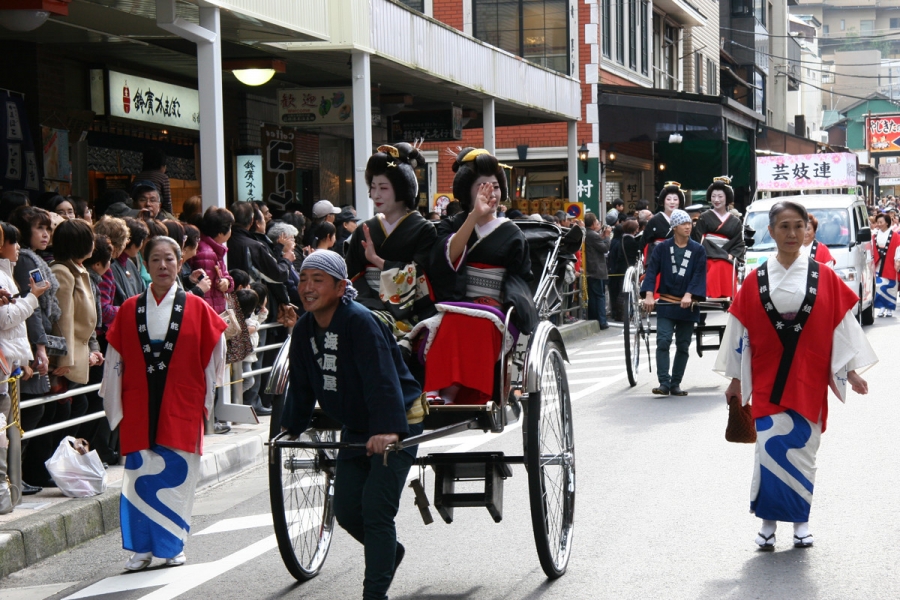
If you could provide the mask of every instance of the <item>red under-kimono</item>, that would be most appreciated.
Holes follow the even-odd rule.
[[[202,432],[205,425],[204,404],[206,393],[205,370],[226,326],[224,321],[201,299],[191,294],[186,294],[185,312],[171,359],[161,406],[155,444],[193,453],[202,453]],[[150,448],[149,435],[149,396],[144,357],[137,330],[136,307],[138,296],[127,299],[121,307],[106,336],[107,341],[121,355],[125,370],[122,377],[121,392],[123,416],[120,425],[120,442],[122,455]]]
[[[856,295],[829,267],[819,269],[819,280],[815,303],[800,337],[780,404],[772,404],[770,400],[783,350],[782,343],[766,312],[761,299],[756,269],[748,275],[732,305],[730,311],[750,333],[753,380],[752,414],[755,419],[792,409],[815,424],[821,419],[823,433],[826,428],[828,409],[827,401],[828,383],[831,379],[831,359],[834,331],[847,313],[859,301]]]

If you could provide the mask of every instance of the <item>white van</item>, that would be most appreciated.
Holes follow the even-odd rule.
[[[855,312],[864,326],[874,322],[874,282],[875,272],[871,233],[866,206],[862,198],[852,194],[810,194],[757,200],[750,205],[744,223],[755,229],[754,244],[747,249],[746,266],[748,272],[775,256],[775,243],[768,232],[768,212],[772,205],[778,201],[789,200],[803,205],[819,220],[816,238],[820,244],[825,243],[836,261],[834,270],[861,299]]]

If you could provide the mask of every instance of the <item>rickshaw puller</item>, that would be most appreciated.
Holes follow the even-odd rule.
[[[353,301],[356,291],[348,280],[344,259],[330,250],[318,250],[306,257],[301,269],[299,291],[305,313],[298,321],[293,331],[290,353],[290,382],[282,417],[282,428],[296,438],[308,428],[316,401],[327,414],[343,424],[341,440],[350,443],[365,443],[366,447],[343,449],[339,451],[334,484],[334,510],[338,523],[365,547],[365,565],[364,600],[384,600],[405,550],[397,541],[395,522],[402,490],[415,456],[416,447],[389,453],[385,462],[383,454],[390,444],[422,431],[422,391],[405,364],[392,332],[363,306]]]
[[[657,347],[656,351],[658,386],[652,390],[653,394],[683,396],[688,395],[680,386],[689,356],[689,348],[695,322],[699,320],[700,312],[695,302],[706,297],[706,252],[700,244],[690,238],[692,224],[690,216],[684,210],[673,210],[670,220],[674,236],[661,242],[653,249],[641,287],[642,300],[648,311],[652,311],[655,305],[654,292],[659,292],[662,301],[657,307]],[[677,352],[669,375],[669,349],[674,335]],[[657,281],[657,274],[659,278],[658,289],[654,289]]]

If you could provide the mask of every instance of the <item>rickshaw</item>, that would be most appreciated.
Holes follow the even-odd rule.
[[[571,552],[574,527],[575,459],[571,402],[564,364],[568,359],[562,338],[556,327],[543,316],[529,336],[519,334],[510,352],[501,351],[494,397],[484,405],[432,405],[424,423],[425,431],[391,446],[389,452],[466,431],[479,430],[486,434],[499,432],[523,418],[523,453],[512,457],[499,451],[420,454],[413,464],[434,469],[433,505],[446,524],[454,522],[457,508],[486,507],[495,522],[503,520],[503,483],[513,475],[515,465],[524,465],[527,476],[532,526],[539,561],[546,576],[552,580],[565,574]],[[310,580],[320,572],[327,556],[335,527],[333,488],[337,451],[351,445],[340,441],[340,425],[316,407],[310,428],[294,441],[280,431],[279,409],[273,414],[268,452],[270,498],[274,528],[280,553],[288,571],[299,581]],[[534,300],[539,315],[549,314],[556,299],[553,292],[562,261],[563,230],[555,224],[516,220],[529,242],[530,254],[543,260],[533,263],[536,279]],[[266,388],[268,393],[279,394],[288,391],[289,338],[280,349]],[[426,525],[431,517],[424,488],[414,479],[411,486]],[[457,482],[483,482],[483,493],[458,493]],[[503,339],[515,336],[512,307],[505,312]]]
[[[650,344],[650,335],[656,332],[650,321],[651,314],[640,300],[640,287],[644,277],[645,267],[642,260],[637,260],[635,264],[629,267],[626,271],[621,295],[623,308],[623,334],[627,377],[631,387],[636,386],[641,360],[641,346],[646,349],[648,370],[652,371]],[[733,293],[727,298],[709,298],[696,303],[702,313],[727,312],[744,278],[745,264],[740,260],[733,260]],[[719,350],[725,329],[725,325],[706,325],[705,321],[694,325],[694,329],[696,353],[702,358],[704,350]],[[753,242],[753,230],[745,226],[744,231],[745,244],[749,247]],[[659,303],[666,303],[665,299],[660,299]],[[708,341],[709,336],[714,341]]]

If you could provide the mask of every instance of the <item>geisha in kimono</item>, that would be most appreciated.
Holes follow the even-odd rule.
[[[511,342],[509,336],[502,340],[505,312],[510,307],[514,308],[513,323],[520,332],[530,334],[537,319],[531,291],[526,283],[532,278],[528,244],[521,230],[510,220],[497,216],[497,207],[507,198],[507,182],[503,166],[485,149],[465,148],[458,154],[453,166],[455,173],[453,193],[464,211],[437,225],[437,238],[429,270],[438,300],[438,315],[417,327],[428,331],[424,351],[426,359],[425,390],[432,390],[432,403],[484,404],[493,396],[495,366],[503,343],[506,348]]]
[[[685,206],[685,197],[679,182],[670,181],[665,183],[659,194],[657,204],[662,208],[647,223],[641,235],[641,249],[644,255],[645,264],[656,244],[673,236],[670,220],[672,212]]]
[[[148,290],[125,301],[107,332],[108,348],[100,393],[111,428],[119,427],[121,451],[126,458],[120,505],[120,520],[124,549],[135,552],[125,565],[125,570],[138,571],[149,566],[154,557],[164,559],[168,567],[185,564],[184,544],[190,529],[190,518],[199,471],[205,422],[213,406],[216,385],[223,380],[225,359],[225,322],[199,297],[185,293],[177,283],[182,261],[180,246],[170,238],[161,236],[150,239],[143,251],[152,282]]]
[[[858,373],[878,361],[852,311],[859,299],[833,271],[800,252],[807,223],[806,208],[788,200],[774,204],[769,213],[769,231],[777,246],[777,255],[747,276],[732,305],[714,370],[731,379],[725,398],[736,397],[751,405],[757,436],[750,509],[762,522],[756,542],[761,550],[774,550],[777,521],[793,523],[793,546],[802,548],[812,546],[813,538],[808,526],[815,479],[817,450],[828,420],[828,387],[844,402],[848,383],[856,393],[867,394],[867,383]]]
[[[420,159],[418,150],[410,144],[401,143],[394,146],[380,146],[367,162],[365,176],[377,215],[356,228],[350,239],[346,256],[348,274],[359,293],[356,300],[371,310],[391,328],[398,339],[408,334],[416,323],[435,314],[432,293],[426,267],[436,238],[435,227],[416,210],[418,198],[418,185],[414,169]]]
[[[890,216],[884,213],[876,215],[875,246],[876,293],[873,306],[879,310],[878,317],[892,317],[896,308],[897,296],[898,263],[900,263],[900,234],[891,229]]]
[[[700,215],[694,229],[694,238],[702,243],[707,255],[707,298],[732,298],[736,289],[736,274],[733,261],[743,259],[746,249],[743,237],[743,227],[739,219],[729,212],[727,206],[734,202],[734,193],[730,183],[730,177],[716,177],[706,193],[707,202],[713,207]]]

